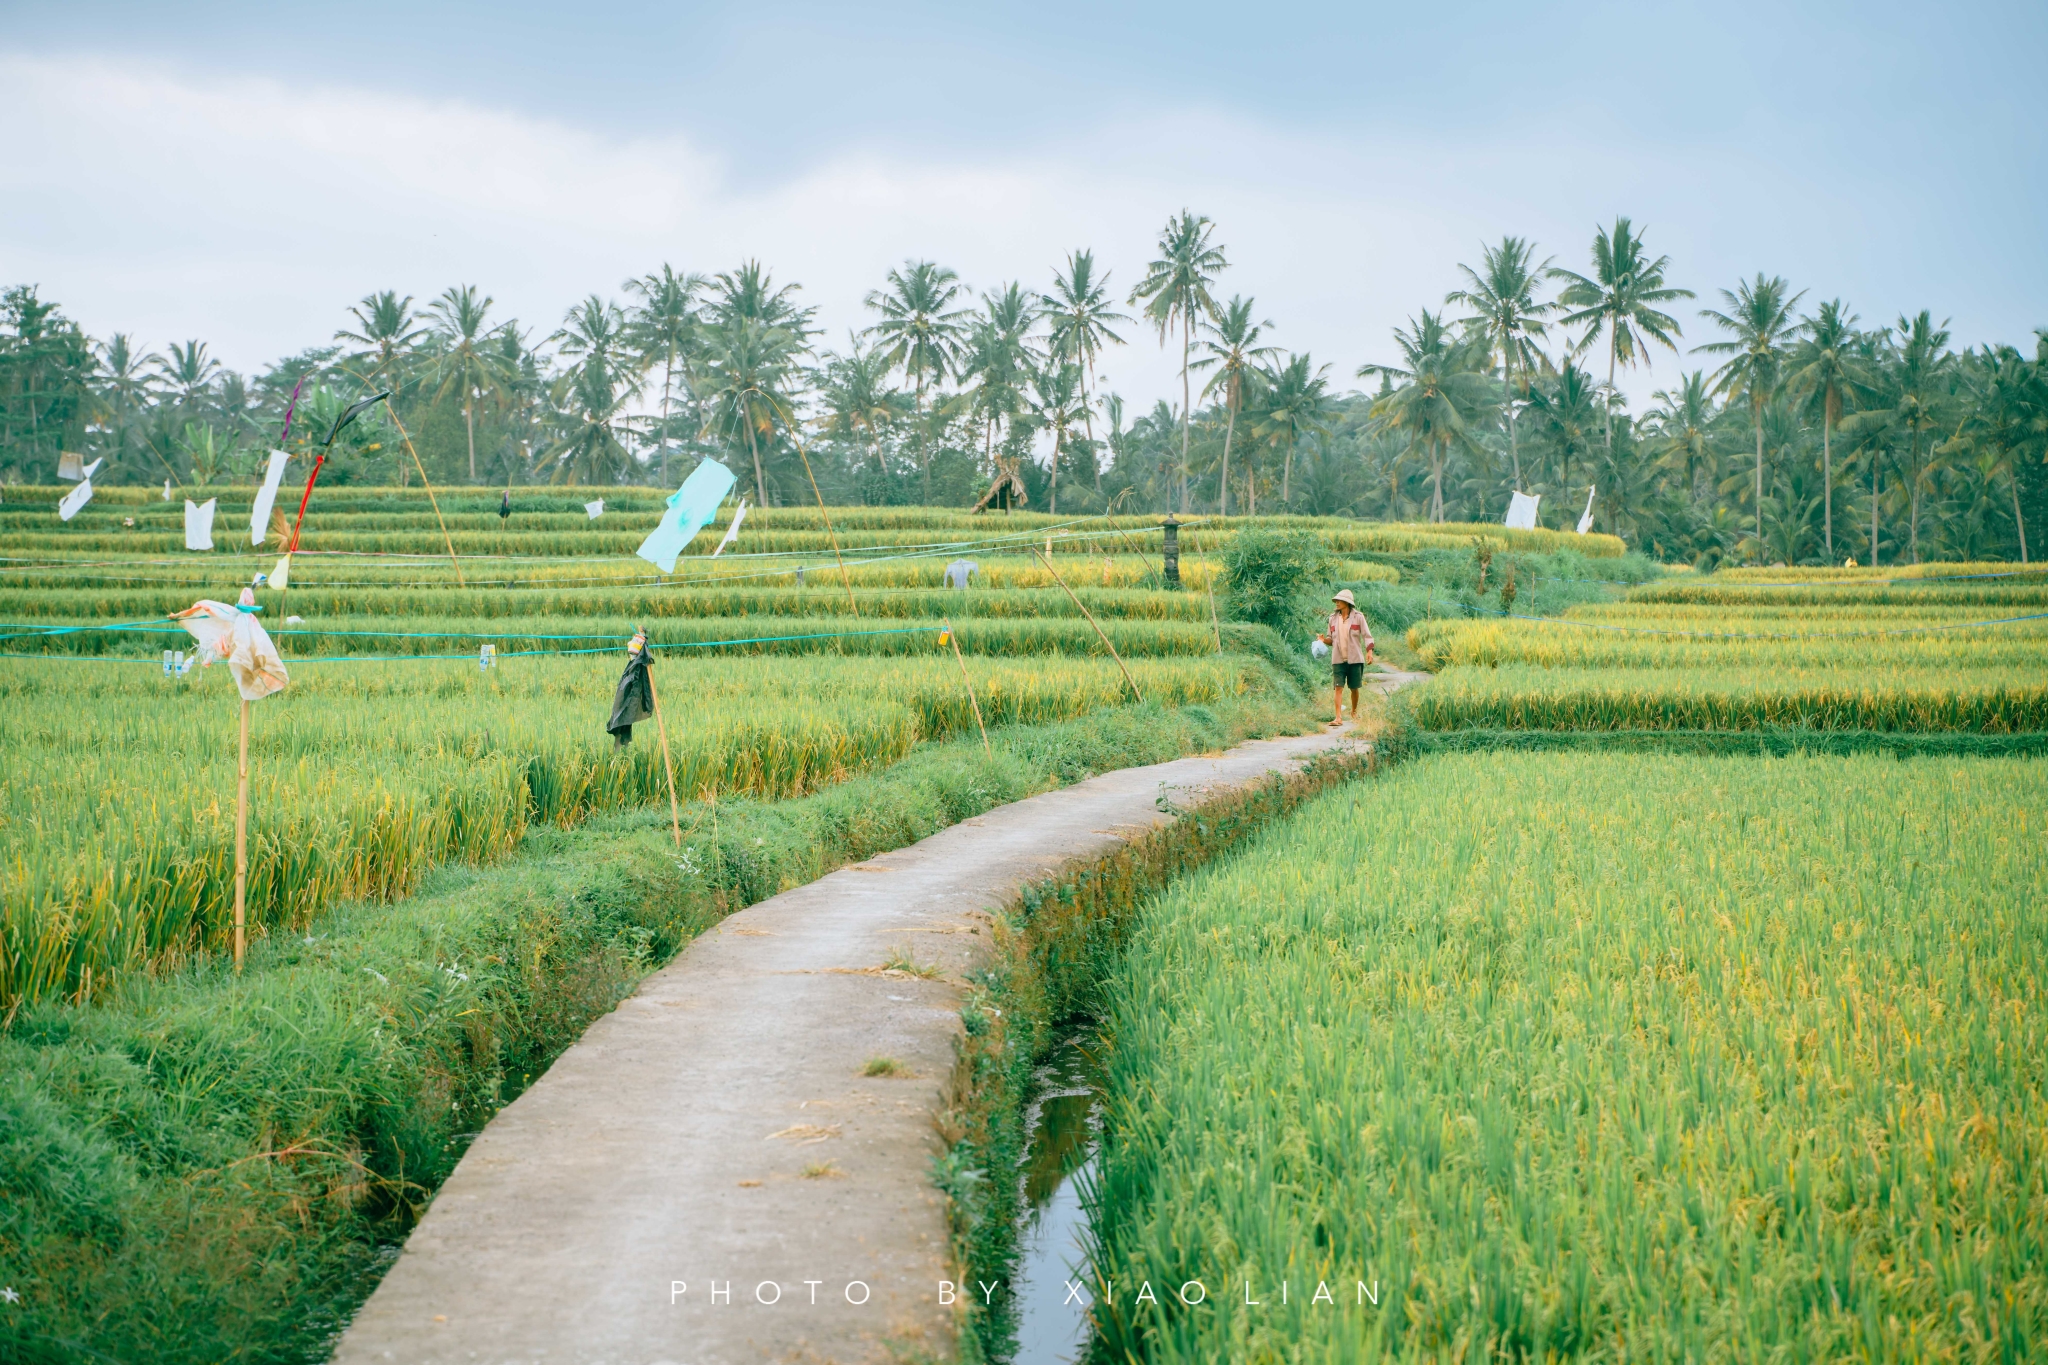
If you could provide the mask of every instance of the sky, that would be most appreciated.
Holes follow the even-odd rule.
[[[1369,387],[1358,367],[1397,359],[1390,331],[1458,286],[1484,244],[1517,234],[1566,267],[1585,271],[1595,227],[1628,214],[1698,301],[1677,306],[1688,346],[1719,335],[1696,311],[1759,270],[1808,291],[1802,307],[1839,296],[1872,326],[1927,307],[1959,345],[2030,342],[2048,306],[2048,4],[1947,3],[1297,5],[1125,4],[487,4],[0,3],[0,284],[33,283],[96,337],[126,331],[150,347],[196,338],[243,371],[330,339],[357,299],[387,287],[426,301],[454,283],[477,284],[539,341],[575,302],[663,265],[710,274],[756,257],[816,307],[830,347],[873,319],[861,302],[904,259],[933,258],[982,290],[1016,279],[1040,289],[1071,250],[1091,247],[1120,296],[1140,277],[1164,220],[1184,207],[1212,218],[1230,263],[1217,292],[1253,296],[1271,342],[1328,363],[1336,388]],[[1134,412],[1178,394],[1178,354],[1136,323],[1101,368]],[[1637,404],[1709,358],[1658,352],[1622,385]]]

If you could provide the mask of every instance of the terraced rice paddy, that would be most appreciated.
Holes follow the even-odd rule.
[[[1631,590],[1625,602],[1574,607],[1561,619],[1438,620],[1411,629],[1407,641],[1441,677],[1414,702],[1414,722],[1429,731],[1474,728],[1565,730],[1742,730],[1763,727],[1890,732],[1949,731],[2004,735],[2048,731],[2048,584],[2015,570],[1996,587],[1982,586],[1984,566],[1927,566],[1919,587],[1888,586],[1876,575],[1833,571],[1810,588],[1754,586],[1755,577],[1652,583]]]
[[[1318,800],[1233,863],[1201,873],[1151,907],[1114,978],[1107,1029],[1109,1127],[1095,1190],[1096,1276],[1118,1286],[1096,1317],[1110,1356],[1148,1361],[1450,1359],[2028,1359],[2041,1350],[2048,1305],[2048,929],[2039,912],[2048,883],[2048,767],[2012,760],[1754,759],[1482,754],[1428,757]],[[1209,1301],[1185,1308],[1176,1291],[1197,1280]]]
[[[339,899],[404,895],[437,862],[490,860],[512,849],[529,826],[666,800],[666,781],[652,732],[619,751],[604,730],[625,640],[643,626],[657,645],[679,796],[787,798],[901,759],[919,744],[976,730],[965,680],[940,631],[951,622],[987,725],[1044,724],[1123,704],[1202,705],[1291,685],[1248,653],[1273,647],[1216,620],[1206,591],[1165,591],[1154,520],[985,519],[936,510],[841,509],[828,533],[817,511],[756,511],[732,557],[709,558],[723,526],[709,528],[670,577],[630,554],[662,508],[649,490],[606,490],[607,518],[589,519],[583,491],[521,491],[513,520],[500,525],[495,492],[443,496],[442,510],[463,559],[451,563],[434,513],[419,494],[338,488],[316,497],[287,594],[262,589],[267,623],[294,673],[288,691],[253,708],[250,920],[257,930],[301,929]],[[85,999],[138,969],[159,970],[220,946],[232,897],[235,707],[224,669],[164,678],[160,651],[192,643],[167,617],[203,595],[226,600],[275,562],[276,546],[246,546],[246,492],[223,495],[214,553],[182,551],[182,506],[112,488],[67,527],[31,494],[9,497],[0,525],[0,690],[10,718],[0,813],[0,1004],[54,993]],[[964,554],[981,565],[970,591],[944,587],[944,564]],[[1189,588],[1205,584],[1214,564],[1192,551],[1183,562]],[[1084,607],[1128,662],[1130,676],[1107,656]],[[1035,553],[1048,539],[1071,598]],[[495,669],[475,663],[483,642],[499,651]],[[1357,564],[1364,577],[1399,577],[1379,564]]]

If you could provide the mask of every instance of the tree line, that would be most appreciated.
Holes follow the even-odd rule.
[[[1509,236],[1460,269],[1462,286],[1393,331],[1394,362],[1362,366],[1341,393],[1326,363],[1277,347],[1254,299],[1222,295],[1230,260],[1210,219],[1184,210],[1164,225],[1144,275],[1120,292],[1089,250],[1073,251],[1041,290],[1013,281],[977,293],[940,263],[908,260],[867,296],[868,324],[827,346],[800,291],[754,260],[714,275],[661,269],[579,302],[547,334],[496,314],[491,296],[461,284],[424,303],[387,289],[362,298],[328,341],[246,377],[220,364],[197,339],[150,352],[127,334],[92,340],[28,285],[0,295],[0,480],[51,483],[65,451],[108,461],[99,479],[199,486],[251,478],[265,448],[316,444],[355,397],[388,390],[393,400],[344,432],[330,467],[342,481],[673,485],[706,454],[732,462],[756,500],[870,503],[935,503],[1087,513],[1109,510],[1499,521],[1513,490],[1542,496],[1544,524],[1570,526],[1590,492],[1596,525],[1667,561],[1814,563],[2029,558],[2028,529],[2048,520],[2048,333],[2036,333],[2032,354],[2006,344],[1956,350],[1929,310],[1876,326],[1761,272],[1699,306],[1627,217],[1596,231],[1583,274]],[[1147,334],[1175,355],[1179,393],[1135,414],[1098,377],[1103,356]],[[1616,381],[1663,349],[1682,361],[1674,382],[1637,413]]]

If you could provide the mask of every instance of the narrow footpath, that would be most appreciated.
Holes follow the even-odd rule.
[[[1183,809],[1352,742],[1331,732],[1242,744],[1222,754],[1117,771],[995,810],[735,913],[691,945],[565,1052],[534,1086],[490,1121],[337,1347],[336,1365],[723,1365],[951,1358],[956,1310],[943,1302],[948,1271],[946,1215],[931,1179],[936,1117],[953,1065],[962,976],[985,957],[990,909],[1012,901],[1024,885],[1107,853],[1167,820],[1160,797]],[[894,1059],[899,1075],[863,1075],[875,1058]]]

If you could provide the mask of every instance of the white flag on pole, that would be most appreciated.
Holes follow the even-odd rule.
[[[162,500],[167,501],[171,500],[171,481],[167,479],[165,482],[162,495]]]
[[[251,545],[259,545],[263,543],[285,465],[289,458],[288,452],[274,449],[270,454],[266,476],[252,507],[251,518]]]
[[[1507,528],[1524,529],[1536,529],[1539,495],[1530,495],[1517,491],[1512,494],[1511,501],[1504,523]]]
[[[748,508],[747,499],[743,496],[739,503],[733,518],[718,546],[713,550],[712,557],[718,557],[725,548],[735,543]]]
[[[601,516],[606,508],[602,498],[584,504],[589,519],[594,520]]]
[[[185,537],[187,550],[213,550],[212,525],[218,499],[210,499],[203,505],[193,503],[188,499],[185,504]]]
[[[1589,492],[1586,507],[1577,524],[1577,534],[1584,535],[1588,533],[1592,523],[1592,512],[1595,488],[1589,486]]]

